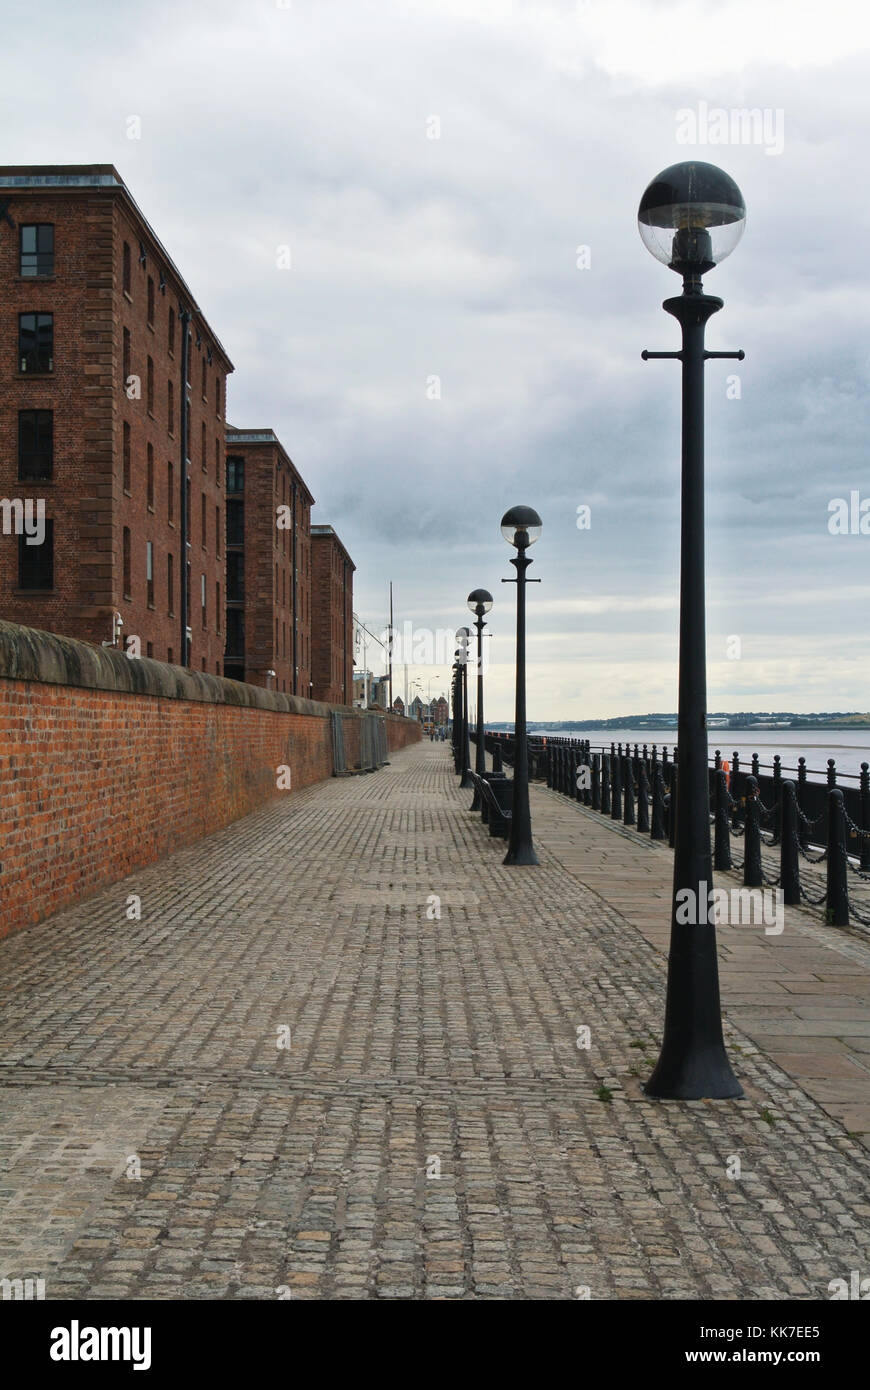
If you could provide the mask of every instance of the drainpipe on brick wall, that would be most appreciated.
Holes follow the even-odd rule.
[[[347,563],[346,559],[343,563],[343,622],[342,645],[342,703],[347,705],[347,644],[348,622],[347,597]]]
[[[190,311],[179,303],[180,324],[182,336],[180,410],[181,469],[180,539],[181,543],[180,570],[181,601],[180,605],[181,619],[181,659],[179,664],[186,667],[188,663],[188,629],[189,623],[188,600],[188,552],[189,520],[187,503],[188,495],[188,400],[189,338]]]
[[[292,544],[292,592],[293,614],[292,651],[293,670],[292,687],[293,694],[297,695],[297,629],[298,625],[297,604],[297,484],[295,476],[292,480],[292,509],[293,521]]]

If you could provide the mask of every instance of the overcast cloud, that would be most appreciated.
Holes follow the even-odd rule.
[[[746,349],[746,362],[707,365],[708,631],[710,709],[868,709],[868,537],[828,534],[829,500],[870,491],[867,463],[870,185],[866,168],[870,106],[870,27],[862,3],[530,2],[503,0],[311,0],[125,5],[4,5],[4,162],[114,163],[190,285],[236,367],[227,395],[231,423],[274,427],[317,498],[314,520],[333,524],[356,562],[355,609],[375,632],[386,625],[389,580],[394,580],[397,622],[451,629],[468,619],[464,596],[479,585],[494,593],[487,716],[511,718],[514,591],[499,580],[513,573],[497,523],[511,503],[533,504],[544,518],[529,590],[529,718],[554,719],[676,709],[680,366],[640,360],[642,348],[676,349],[679,328],[660,306],[680,281],[644,251],[635,222],[643,188],[666,165],[694,156],[720,164],[738,181],[748,205],[747,231],[738,249],[704,284],[726,301],[707,333],[711,349]],[[781,114],[782,152],[757,144],[680,144],[678,111],[754,107]],[[447,687],[444,667],[412,672],[433,692]],[[726,659],[727,636],[740,635],[742,658]],[[577,530],[578,505],[591,506],[591,529]],[[290,245],[292,268],[278,269],[277,247]],[[726,380],[737,371],[741,398],[727,398]],[[589,269],[577,269],[577,246],[589,246]],[[131,115],[141,117],[141,139],[127,138]],[[426,398],[430,377],[440,377],[441,399]]]

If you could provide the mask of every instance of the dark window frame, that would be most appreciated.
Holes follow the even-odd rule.
[[[19,228],[19,275],[25,278],[49,278],[54,276],[55,243],[54,239],[55,223],[22,223]],[[25,233],[34,233],[34,249],[25,251],[24,247]],[[50,248],[41,247],[40,242],[45,240],[50,241]],[[25,258],[27,258],[28,266],[26,269]],[[46,236],[40,234],[51,234]]]

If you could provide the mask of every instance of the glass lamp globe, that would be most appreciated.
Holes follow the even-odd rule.
[[[717,265],[735,249],[745,229],[746,209],[742,194],[733,179],[718,167],[701,161],[687,161],[666,168],[649,184],[642,197],[638,211],[638,226],[643,243],[655,258],[682,275],[699,276]]]
[[[501,532],[506,541],[520,549],[524,549],[535,542],[540,537],[543,522],[535,510],[526,506],[515,506],[505,513],[501,522]]]
[[[491,594],[484,589],[476,589],[469,594],[467,601],[467,606],[472,613],[479,616],[490,611],[493,605],[493,598]]]

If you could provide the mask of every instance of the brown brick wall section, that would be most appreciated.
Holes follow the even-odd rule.
[[[35,922],[257,808],[261,804],[331,776],[333,763],[329,710],[309,703],[309,713],[225,703],[220,696],[271,699],[267,694],[213,678],[198,691],[190,675],[154,662],[138,662],[0,623],[0,935]],[[388,716],[388,743],[391,751],[419,738],[419,725]],[[344,738],[349,766],[358,761],[360,713],[344,713]],[[164,696],[125,689],[91,688],[111,681],[115,673],[120,683],[134,681],[167,690]],[[291,768],[292,791],[277,789],[276,768],[284,763]],[[32,670],[36,662],[51,674],[45,681],[9,678]],[[72,684],[60,674],[61,662],[84,683]],[[200,698],[174,698],[174,684]]]

